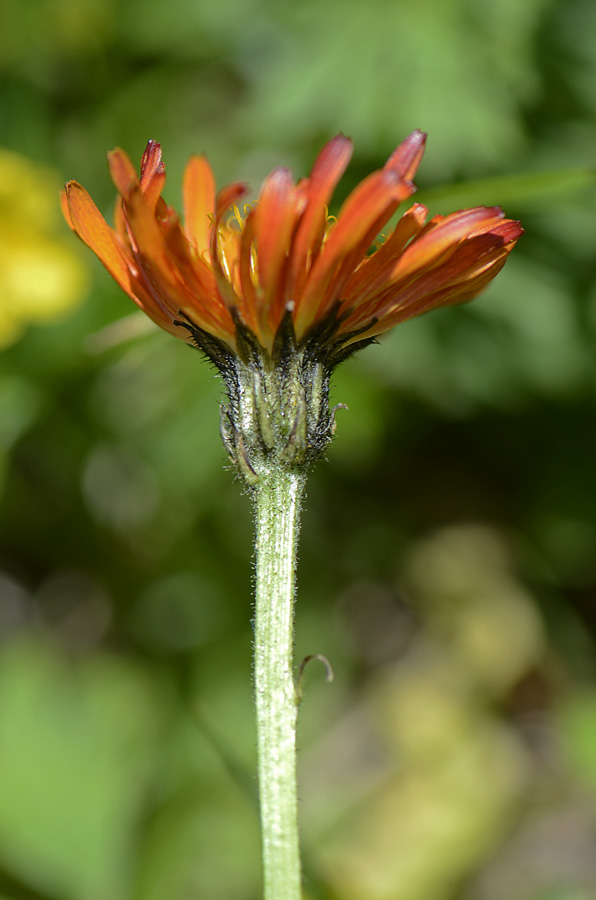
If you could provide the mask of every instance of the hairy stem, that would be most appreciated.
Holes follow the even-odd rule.
[[[293,672],[293,634],[296,556],[301,504],[306,474],[279,466],[260,477],[253,489],[255,505],[256,531],[255,687],[257,722],[258,770],[263,854],[264,900],[299,900],[301,893],[301,875],[297,821],[296,740],[297,703]]]

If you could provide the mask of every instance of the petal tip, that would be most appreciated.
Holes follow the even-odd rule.
[[[386,163],[385,168],[395,171],[402,180],[411,181],[415,174],[424,153],[426,142],[427,134],[419,129],[414,129],[398,146]]]

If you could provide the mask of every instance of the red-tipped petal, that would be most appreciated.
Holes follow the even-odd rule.
[[[344,299],[346,307],[354,304],[354,309],[341,324],[340,332],[345,333],[365,327],[367,323],[374,322],[364,336],[369,337],[387,330],[400,322],[418,315],[432,308],[465,302],[483,290],[499,271],[522,232],[518,222],[501,218],[501,211],[494,208],[460,211],[435,223],[436,232],[445,225],[452,237],[447,249],[437,255],[427,254],[425,264],[414,267],[402,265],[393,267],[393,272],[384,270],[385,277],[366,287],[360,294],[355,290]],[[420,238],[415,238],[403,254],[404,258],[415,252],[416,244],[434,234],[430,229]],[[465,233],[463,238],[459,232],[463,229]],[[483,224],[478,225],[479,218]]]
[[[322,316],[330,305],[338,299],[338,294],[351,271],[357,255],[364,255],[369,244],[378,231],[395,210],[400,201],[411,195],[412,186],[402,181],[390,170],[384,169],[373,173],[361,182],[348,197],[340,210],[337,222],[314,265],[307,282],[295,318],[296,333],[300,337],[317,317]],[[338,268],[343,262],[342,277],[338,277]],[[329,290],[333,279],[333,291]]]
[[[133,249],[137,263],[151,285],[152,294],[157,298],[170,315],[176,315],[177,310],[181,307],[186,296],[184,287],[176,276],[175,266],[169,261],[165,238],[165,234],[148,205],[138,185],[123,201],[127,224],[133,245]]]
[[[157,141],[150,140],[147,144],[141,160],[141,177],[140,179],[141,189],[145,192],[154,177],[158,174],[163,174],[165,171],[165,166],[162,160],[161,146]]]
[[[387,288],[384,297],[377,298],[376,309],[379,324],[385,322],[388,327],[418,315],[434,307],[462,303],[470,299],[484,289],[500,270],[513,246],[513,243],[505,243],[502,237],[491,232],[475,235],[464,241],[439,265],[434,268],[421,269],[413,278],[395,283]],[[364,324],[360,314],[357,324]]]
[[[489,231],[500,224],[505,216],[498,207],[478,207],[467,210],[462,210],[445,217],[434,217],[419,237],[408,246],[395,265],[391,276],[396,280],[403,279],[419,269],[435,267],[445,254],[451,254],[460,242],[474,233]]]
[[[389,158],[384,168],[392,169],[402,180],[411,180],[414,176],[422,158],[424,152],[427,134],[419,130],[415,130],[400,144]]]
[[[172,325],[170,317],[143,284],[123,250],[115,233],[110,229],[86,191],[77,182],[71,181],[66,186],[68,209],[74,229],[78,235],[94,252],[124,292],[148,315],[161,327],[176,335],[176,330]]]
[[[491,229],[492,233],[500,235],[506,243],[515,242],[523,235],[524,231],[519,221],[506,219],[496,226]]]
[[[188,258],[186,241],[176,221],[170,222],[166,231],[162,227],[148,206],[138,186],[124,202],[126,217],[134,249],[135,260],[147,283],[153,303],[169,326],[169,330],[178,337],[185,339],[184,334],[173,323],[181,310],[187,312],[198,326],[215,333],[229,331],[228,318],[218,297],[211,292],[206,296],[210,279],[207,267],[195,269]]]
[[[433,290],[421,290],[417,295],[412,288],[412,295],[381,314],[379,319],[380,331],[384,331],[402,322],[420,315],[430,310],[446,306],[462,304],[472,299],[485,289],[498,273],[506,262],[508,252],[500,251],[484,266],[482,270],[462,283],[439,285]],[[378,329],[375,333],[380,333]]]
[[[329,201],[334,189],[344,172],[352,156],[352,142],[342,135],[337,135],[323,147],[314,164],[310,176],[299,187],[305,192],[306,208],[300,220],[292,246],[288,284],[288,289],[291,296],[298,291],[307,274],[306,265],[310,253],[312,266],[313,257],[319,250],[318,242],[323,231]]]
[[[358,245],[371,229],[389,210],[393,210],[397,204],[411,195],[411,186],[402,182],[389,170],[380,170],[367,177],[354,189],[341,208],[337,220],[326,245],[321,263],[321,268],[331,265],[335,258],[346,255]]]

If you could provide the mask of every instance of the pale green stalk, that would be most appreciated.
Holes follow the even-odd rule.
[[[256,528],[256,587],[254,674],[257,723],[258,770],[265,900],[301,900],[301,870],[297,822],[296,737],[298,695],[293,674],[293,638],[296,558],[301,504],[308,472],[330,442],[334,424],[328,401],[330,369],[311,353],[307,343],[298,349],[294,337],[289,317],[271,356],[265,353],[252,334],[237,323],[238,356],[222,367],[229,398],[221,409],[221,434],[227,450],[253,498]]]
[[[306,477],[304,472],[289,471],[280,466],[262,476],[253,488],[256,526],[256,596],[254,670],[257,723],[258,769],[263,856],[264,900],[298,900],[301,896],[301,876],[297,816],[296,747],[297,697],[293,672],[293,636],[296,558],[301,503]]]

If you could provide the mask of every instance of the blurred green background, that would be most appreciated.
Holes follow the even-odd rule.
[[[331,687],[316,666],[309,670],[300,726],[300,809],[308,900],[589,900],[596,896],[596,494],[594,398],[596,375],[596,195],[593,174],[596,139],[596,5],[590,0],[380,0],[374,5],[348,0],[0,0],[0,480],[0,898],[12,900],[258,900],[260,872],[251,691],[251,509],[227,465],[218,434],[219,381],[199,355],[135,318],[133,306],[60,220],[56,194],[66,177],[82,181],[109,217],[114,194],[105,166],[105,151],[120,144],[138,161],[148,137],[161,141],[168,168],[167,199],[178,206],[183,165],[190,152],[207,151],[220,184],[242,178],[257,186],[275,164],[305,175],[322,143],[339,130],[354,138],[355,156],[337,201],[416,127],[430,132],[417,184],[434,213],[499,202],[527,231],[499,279],[480,300],[405,324],[337,371],[333,402],[342,402],[335,443],[312,475],[301,543],[296,658],[324,652],[336,670]]]

